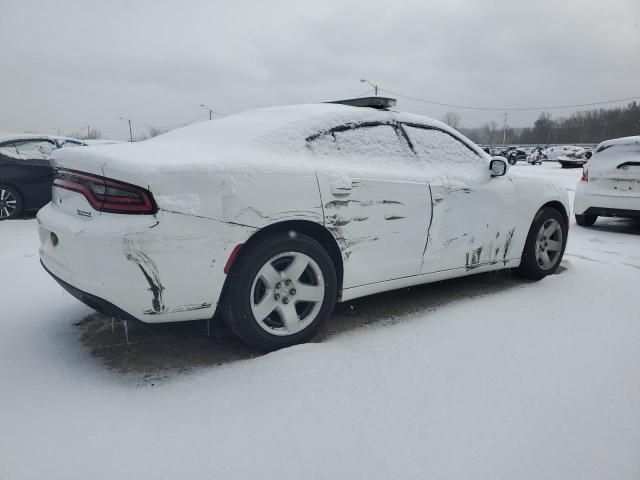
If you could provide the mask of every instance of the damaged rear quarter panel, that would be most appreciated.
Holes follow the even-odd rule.
[[[323,210],[318,189],[318,183],[315,175],[257,174],[235,174],[226,176],[222,193],[222,220],[258,228],[261,228],[274,223],[291,220],[304,220],[323,224]]]
[[[125,234],[122,240],[122,254],[127,263],[127,276],[131,285],[131,304],[120,306],[129,301],[125,298],[114,303],[141,320],[152,323],[210,318],[214,313],[226,276],[223,271],[225,263],[234,246],[245,241],[256,229],[248,227],[201,217],[163,211],[158,214],[158,224],[155,228]]]

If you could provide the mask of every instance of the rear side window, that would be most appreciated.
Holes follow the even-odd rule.
[[[32,140],[30,141],[16,142],[15,145],[17,153],[27,158],[45,158],[51,154],[56,148],[54,144],[46,140]]]
[[[310,150],[316,154],[337,157],[347,157],[351,160],[358,163],[362,162],[368,165],[383,164],[395,164],[403,162],[415,163],[415,157],[404,140],[400,138],[395,128],[390,125],[373,125],[329,132],[309,142]]]

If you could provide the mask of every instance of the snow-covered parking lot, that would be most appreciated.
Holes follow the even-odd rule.
[[[640,223],[621,219],[599,219],[594,228],[579,227],[572,221],[566,254],[558,274],[534,284],[504,273],[481,275],[379,295],[340,305],[317,342],[259,356],[236,340],[217,322],[150,326],[124,323],[100,316],[65,293],[39,266],[36,219],[0,222],[0,479],[193,478],[300,478],[567,479],[640,478],[640,312],[637,294],[640,283]],[[517,165],[511,174],[543,176],[574,191],[581,170],[563,170],[553,162],[541,166]]]

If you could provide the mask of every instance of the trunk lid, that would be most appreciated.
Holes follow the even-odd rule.
[[[600,189],[607,190],[609,195],[640,196],[640,142],[601,145],[586,166],[589,173],[589,183],[595,183]]]

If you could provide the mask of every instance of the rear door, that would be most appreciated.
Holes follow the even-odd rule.
[[[503,263],[514,255],[511,249],[511,243],[515,230],[516,220],[515,216],[517,199],[512,181],[508,176],[492,178],[489,171],[489,162],[463,141],[450,133],[434,128],[415,125],[405,125],[404,129],[425,169],[431,169],[434,173],[434,178],[430,185],[433,204],[433,217],[421,272],[428,273],[461,268],[469,270]]]
[[[334,129],[315,138],[308,143],[312,154],[322,157],[319,161],[326,164],[335,162],[336,168],[326,168],[317,174],[324,212],[326,226],[333,234],[341,249],[344,266],[344,288],[362,285],[414,275],[419,272],[427,237],[428,228],[431,216],[431,207],[428,183],[424,182],[386,179],[409,163],[415,162],[416,158],[396,126],[388,124],[368,124],[359,126],[353,125]],[[349,171],[362,173],[350,175]],[[368,175],[363,172],[370,172],[376,175]]]

